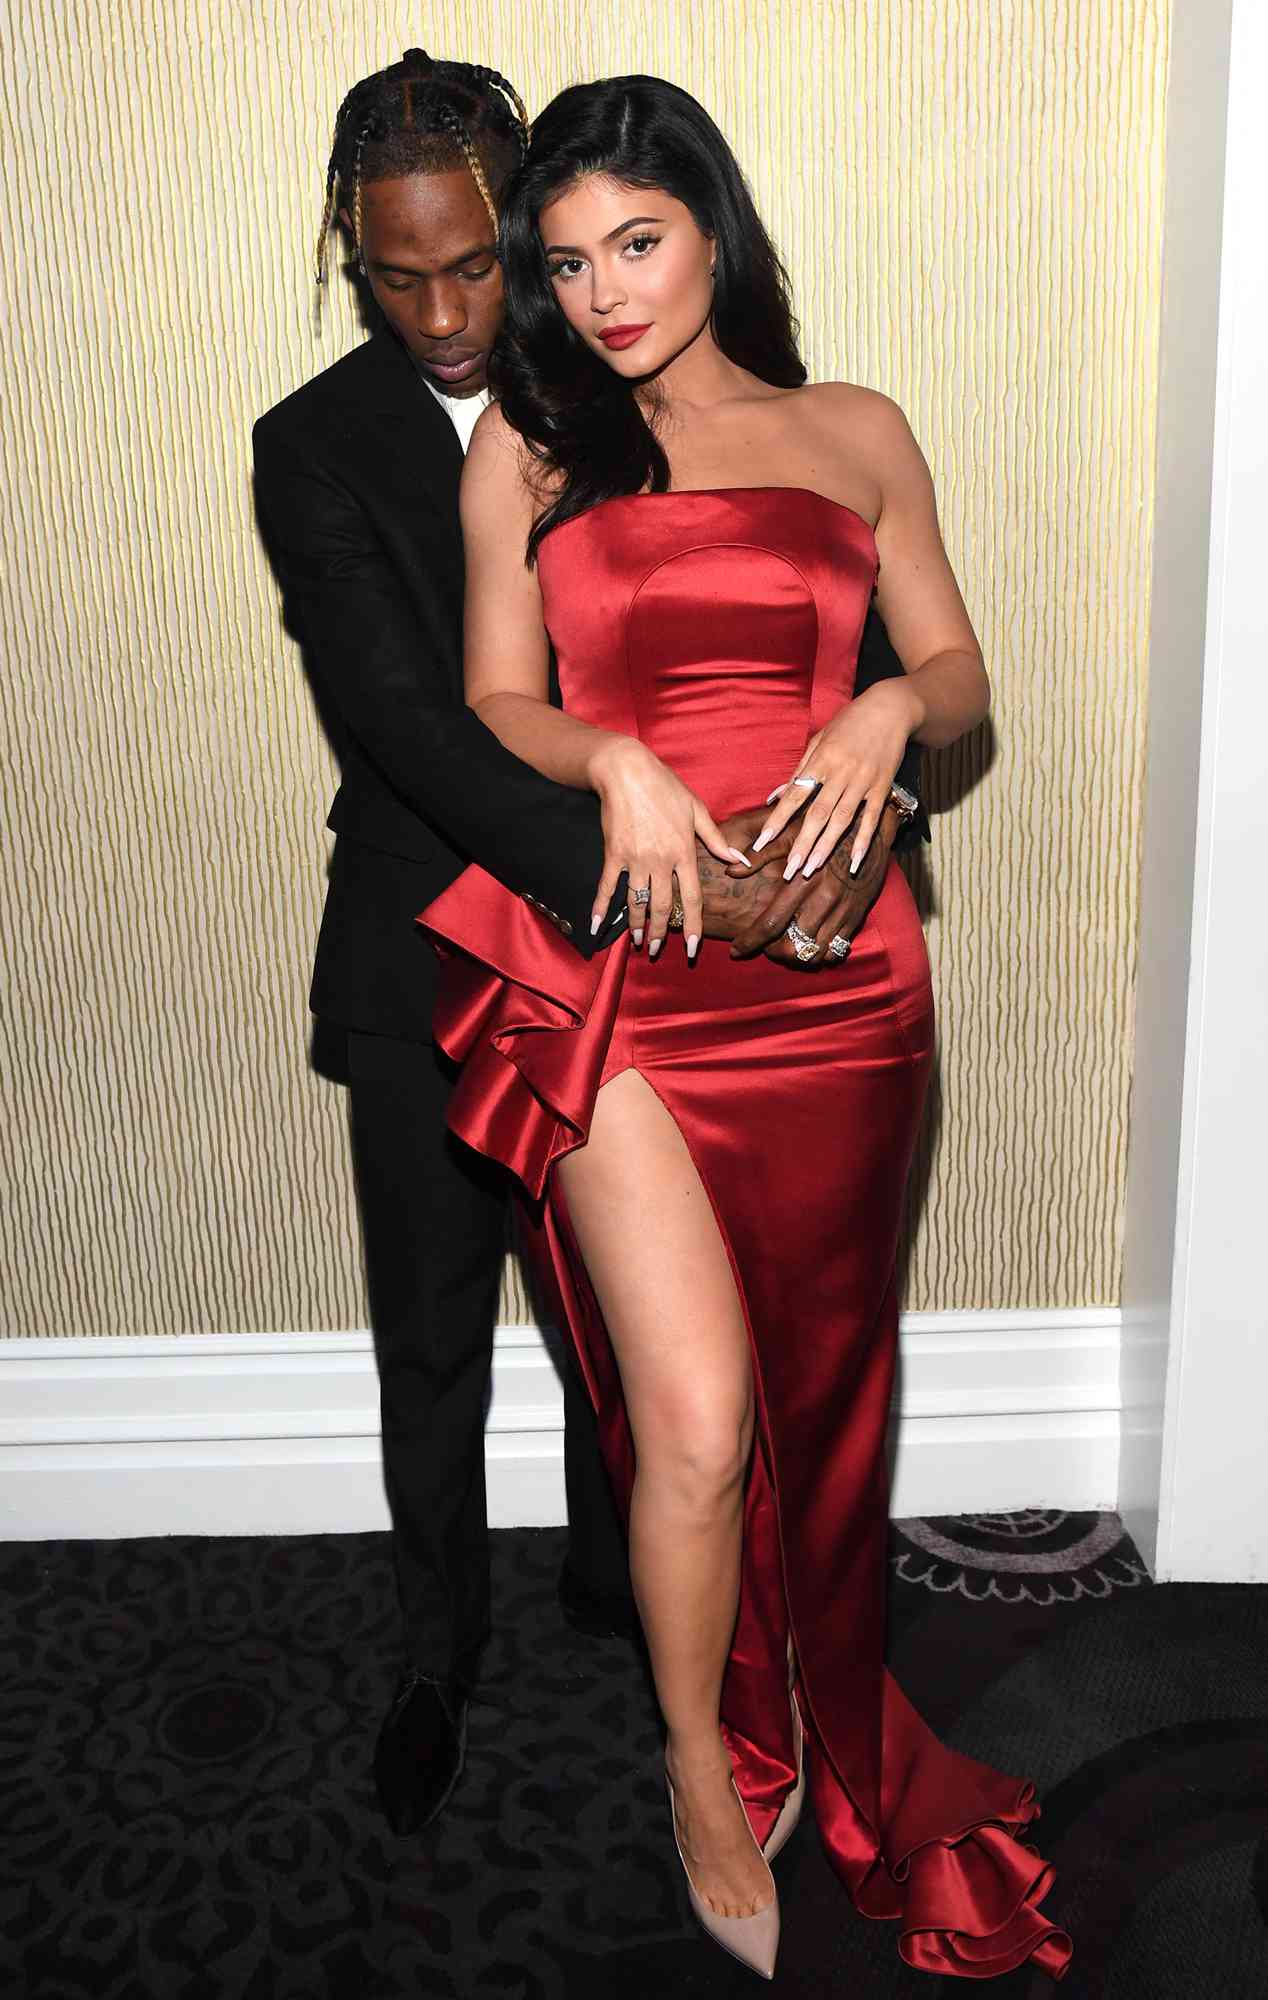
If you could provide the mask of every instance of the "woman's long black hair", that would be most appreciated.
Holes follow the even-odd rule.
[[[756,210],[742,172],[724,137],[700,104],[677,86],[653,77],[631,76],[570,87],[557,96],[534,123],[527,157],[508,190],[503,212],[502,250],[508,319],[492,357],[491,379],[507,418],[558,488],[529,536],[527,559],[531,563],[547,531],[611,496],[668,489],[669,465],[632,384],[604,363],[569,325],[555,297],[538,228],[540,211],[577,179],[599,172],[636,187],[663,190],[681,201],[716,247],[712,328],[717,344],[729,359],[774,386],[796,387],[805,381],[786,273]]]

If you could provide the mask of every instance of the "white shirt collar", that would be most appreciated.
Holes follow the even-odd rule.
[[[457,433],[464,456],[467,451],[476,422],[489,404],[491,396],[487,388],[465,398],[449,397],[437,388],[421,368],[418,373],[425,386],[449,416]]]

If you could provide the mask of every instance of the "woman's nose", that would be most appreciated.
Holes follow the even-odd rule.
[[[596,271],[592,281],[592,310],[598,314],[605,315],[616,307],[625,303],[626,295],[617,277]]]

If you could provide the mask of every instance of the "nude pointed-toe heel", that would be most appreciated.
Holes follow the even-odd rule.
[[[786,1796],[778,1816],[762,1848],[768,1864],[774,1860],[795,1829],[800,1819],[805,1793],[804,1731],[795,1696],[790,1693],[797,1774],[796,1783]]]
[[[687,1867],[679,1839],[673,1786],[666,1771],[666,1780],[675,1844],[687,1884],[692,1912],[702,1927],[723,1949],[767,1980],[773,1980],[780,1930],[780,1918],[777,1892],[771,1876],[772,1901],[758,1912],[745,1917],[728,1917],[715,1912],[697,1892]],[[732,1777],[732,1786],[743,1811],[743,1802]]]

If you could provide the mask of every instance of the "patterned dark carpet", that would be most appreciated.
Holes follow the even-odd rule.
[[[0,1548],[0,1993],[15,2000],[483,2000],[717,2000],[763,1989],[691,1926],[664,1811],[654,1704],[639,1660],[623,1642],[577,1639],[564,1625],[553,1593],[563,1533],[519,1530],[495,1536],[496,1633],[481,1703],[472,1712],[468,1775],[444,1819],[419,1841],[394,1841],[379,1818],[370,1784],[370,1749],[395,1673],[395,1617],[387,1541],[380,1536],[14,1545]],[[904,1522],[894,1529],[891,1665],[932,1724],[961,1748],[1036,1780],[1045,1804],[1039,1840],[1059,1871],[1049,1909],[1075,1936],[1075,1962],[1061,1989],[1027,1970],[993,1984],[994,2000],[1249,2000],[1268,1994],[1268,1588],[1152,1585],[1112,1516],[1033,1514]],[[775,1995],[944,2000],[969,1988],[909,1971],[896,1956],[893,1929],[855,1917],[807,1822],[777,1864],[785,1929]]]

